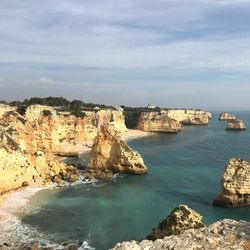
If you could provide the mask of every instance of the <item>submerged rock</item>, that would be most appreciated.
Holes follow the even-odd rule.
[[[236,119],[235,115],[229,113],[223,112],[219,115],[219,120],[235,120]]]
[[[216,222],[209,226],[203,228],[197,229],[191,229],[183,231],[181,234],[164,237],[163,239],[159,239],[155,241],[147,240],[139,241],[134,241],[118,243],[112,250],[179,250],[192,250],[196,249],[209,250],[213,249],[222,250],[230,249],[233,250],[246,250],[250,249],[250,223],[246,221],[237,221],[226,219]]]
[[[98,134],[94,142],[91,153],[91,157],[87,167],[87,169],[91,169],[103,171],[110,170],[115,173],[140,174],[147,174],[147,169],[142,158],[138,152],[133,150],[124,142],[116,131],[112,128],[107,125],[102,125]]]
[[[202,222],[202,216],[196,212],[185,205],[180,205],[180,206],[174,209],[167,218],[162,221],[158,226],[158,227],[154,228],[149,236],[147,236],[147,239],[152,240],[160,239],[170,235],[180,234],[183,230],[190,229],[192,229],[204,227],[204,225]]]
[[[227,124],[227,128],[225,129],[230,130],[245,130],[246,128],[246,127],[242,120],[229,120]]]
[[[94,178],[99,180],[108,181],[113,179],[114,177],[114,175],[112,171],[108,169],[104,170],[88,169],[83,173],[83,175],[85,178],[86,179],[92,179]]]
[[[217,206],[232,207],[237,207],[250,206],[250,163],[238,158],[235,158],[230,160],[228,165],[225,167],[223,175],[221,181],[221,193],[214,200],[213,204]]]

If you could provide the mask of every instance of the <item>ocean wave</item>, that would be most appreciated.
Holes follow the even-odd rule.
[[[94,249],[89,245],[89,239],[69,241],[65,242],[56,233],[47,235],[47,234],[39,232],[36,228],[31,226],[24,223],[18,218],[17,214],[30,214],[39,213],[42,208],[27,206],[28,199],[39,191],[47,188],[39,187],[28,187],[28,188],[18,191],[9,194],[7,199],[1,204],[0,209],[0,246],[3,245],[6,247],[3,249],[15,250],[24,248],[24,246],[30,248],[32,244],[36,244],[42,247],[51,247],[56,250],[67,249],[68,246],[73,245],[77,246],[79,250],[90,250]]]

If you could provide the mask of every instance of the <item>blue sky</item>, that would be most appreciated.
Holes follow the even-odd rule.
[[[250,32],[250,0],[125,0],[121,1],[113,0],[24,0],[0,0],[0,99],[10,100],[28,98],[32,96],[62,96],[73,99],[110,104],[143,105],[150,103],[166,107],[183,107],[213,109],[249,109],[250,105]]]

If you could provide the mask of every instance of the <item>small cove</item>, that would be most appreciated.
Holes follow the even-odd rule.
[[[249,129],[243,132],[229,132],[225,130],[226,122],[221,122],[217,120],[218,113],[214,113],[215,117],[210,122],[208,126],[186,126],[181,134],[157,134],[128,141],[129,145],[140,152],[149,170],[149,174],[144,176],[118,176],[114,181],[106,183],[90,184],[82,183],[72,186],[59,189],[45,190],[40,191],[30,199],[26,207],[31,208],[17,214],[23,223],[50,237],[53,242],[60,242],[70,240],[86,240],[88,244],[98,250],[107,249],[120,241],[136,239],[140,240],[150,233],[152,227],[156,226],[160,221],[166,217],[173,208],[180,204],[186,204],[203,215],[205,223],[211,223],[222,218],[226,218],[250,220],[250,208],[228,209],[212,206],[212,200],[218,193],[220,189],[220,180],[223,169],[229,159],[238,156],[250,161],[250,112],[234,112],[243,119]],[[86,161],[90,155],[86,154],[80,158]],[[33,210],[37,211],[35,213],[27,212]]]

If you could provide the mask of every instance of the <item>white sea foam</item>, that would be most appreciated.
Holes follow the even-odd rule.
[[[10,193],[7,198],[0,206],[0,246],[4,243],[10,244],[9,249],[16,249],[20,248],[22,244],[28,245],[27,244],[36,242],[41,245],[50,246],[57,250],[61,249],[65,249],[65,247],[53,241],[58,236],[54,235],[46,235],[40,232],[35,228],[25,224],[18,218],[17,214],[21,212],[25,214],[29,214],[39,212],[39,208],[33,208],[27,207],[27,203],[30,197],[39,191],[45,189],[44,187],[27,187],[27,188],[17,191]],[[94,249],[89,245],[88,241],[85,240],[79,248],[79,250]],[[83,183],[82,181],[77,184]]]

